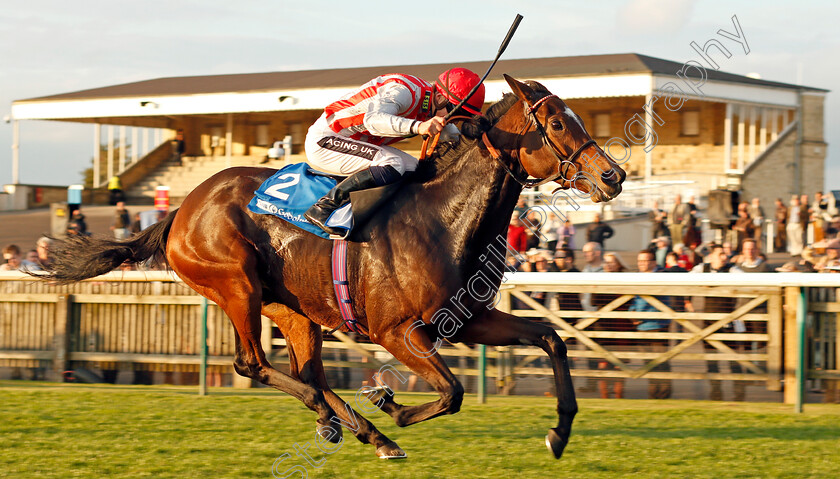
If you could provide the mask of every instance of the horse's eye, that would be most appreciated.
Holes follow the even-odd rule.
[[[562,122],[558,120],[555,119],[551,121],[550,125],[552,129],[559,131],[563,130],[564,126]]]

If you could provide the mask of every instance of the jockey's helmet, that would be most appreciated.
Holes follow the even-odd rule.
[[[457,105],[480,81],[480,77],[475,73],[468,69],[464,68],[453,68],[442,73],[437,79],[436,84],[438,91],[446,97],[453,107]],[[473,114],[480,114],[484,102],[485,92],[485,87],[483,82],[476,91],[463,106],[465,110]]]

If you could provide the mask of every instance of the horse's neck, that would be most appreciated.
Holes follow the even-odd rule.
[[[488,245],[497,241],[499,235],[506,239],[506,233],[516,201],[522,190],[522,186],[511,178],[497,162],[477,146],[467,151],[461,158],[453,161],[440,171],[433,181],[425,185],[424,190],[419,193],[420,201],[429,201],[428,206],[435,210],[441,223],[446,225],[451,241],[449,252],[452,256],[451,260],[468,265],[480,262],[478,256],[485,254]]]

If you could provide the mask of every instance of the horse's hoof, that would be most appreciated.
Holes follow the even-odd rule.
[[[381,459],[405,459],[407,455],[397,444],[392,441],[376,449],[376,455]]]
[[[323,438],[332,443],[337,444],[342,441],[342,431],[341,427],[332,425],[323,425],[318,422],[316,424],[316,433]]]
[[[560,437],[560,436],[554,429],[550,429],[548,433],[545,438],[545,442],[547,447],[557,460],[562,456],[564,449],[567,444],[567,440]]]

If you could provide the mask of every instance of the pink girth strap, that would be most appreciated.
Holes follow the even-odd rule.
[[[352,306],[349,289],[349,283],[347,279],[347,264],[346,260],[347,246],[347,242],[342,239],[333,240],[332,259],[332,270],[333,282],[340,312],[345,325],[352,331],[358,334],[363,334],[354,316]]]

